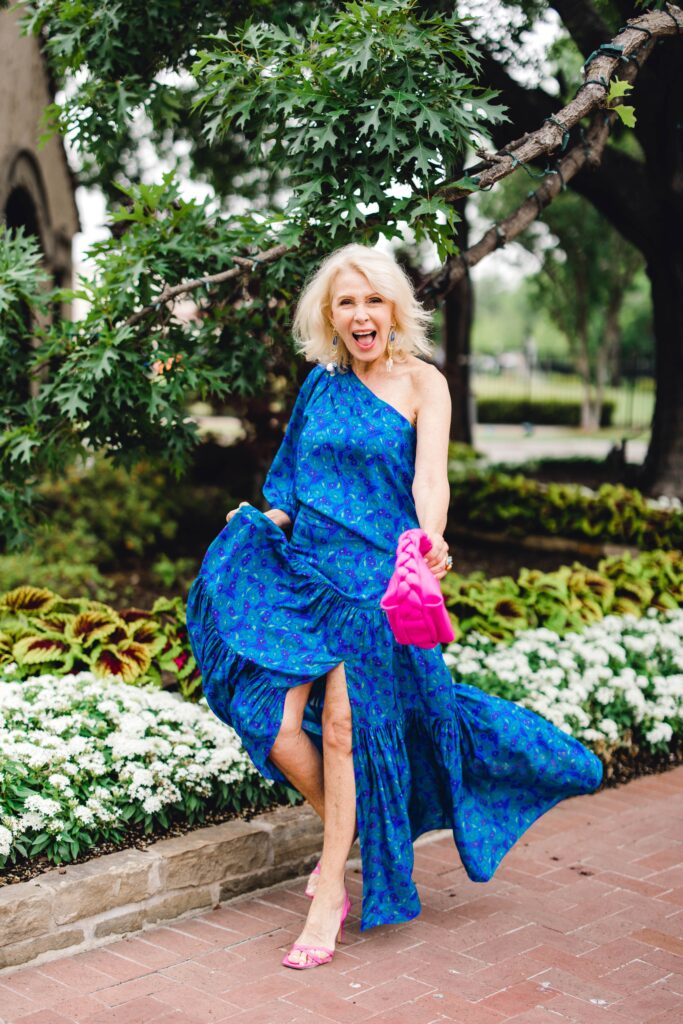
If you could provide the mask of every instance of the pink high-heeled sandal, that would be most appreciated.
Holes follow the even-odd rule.
[[[320,859],[311,872],[311,876],[320,874]],[[309,899],[313,899],[316,890],[310,891],[307,884],[307,886],[304,893]]]
[[[284,966],[296,969],[307,969],[323,965],[330,962],[333,958],[335,951],[322,946],[294,943],[281,962]],[[342,942],[344,925],[351,906],[351,902],[346,888],[344,894],[344,903],[336,942]],[[294,962],[288,959],[294,950],[304,951],[309,962]],[[322,957],[315,954],[322,953]]]

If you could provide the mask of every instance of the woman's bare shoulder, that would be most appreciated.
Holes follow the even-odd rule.
[[[414,364],[410,367],[416,401],[419,407],[425,401],[435,401],[446,402],[449,398],[449,391],[446,377],[436,365],[414,357]]]

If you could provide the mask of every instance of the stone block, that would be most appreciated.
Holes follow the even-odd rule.
[[[80,864],[69,865],[64,874],[52,869],[36,879],[37,886],[46,893],[50,902],[55,922],[59,924],[69,923],[98,915],[105,908],[112,908],[144,900],[152,895],[151,870],[156,858],[144,851],[130,850],[115,853]]]
[[[240,821],[230,821],[213,827],[200,829],[176,838],[161,841],[154,844],[154,853],[160,857],[160,889],[165,890],[180,889],[190,886],[200,886],[222,881],[234,875],[241,875],[266,865],[271,855],[270,837],[266,831]]]
[[[220,902],[228,900],[244,893],[274,885],[284,880],[298,876],[301,872],[299,861],[295,864],[272,865],[242,875],[229,877],[220,883]]]
[[[80,946],[85,940],[84,930],[80,928],[69,928],[71,929],[53,930],[35,937],[0,947],[0,969],[28,963],[43,953],[52,950],[60,950]]]
[[[259,827],[266,829],[270,832],[273,848],[273,860],[275,864],[287,863],[297,859],[302,862],[310,856],[319,856],[323,842],[323,823],[309,804],[303,806],[283,807],[260,817],[258,821]]]
[[[35,881],[15,884],[0,888],[0,946],[10,945],[31,937],[43,934],[53,926],[53,922],[49,898],[39,890]]]
[[[94,935],[98,938],[115,934],[121,935],[138,931],[149,925],[161,921],[179,917],[191,910],[212,908],[215,904],[211,890],[206,887],[200,888],[195,887],[170,893],[153,901],[125,911],[113,911],[95,924]]]

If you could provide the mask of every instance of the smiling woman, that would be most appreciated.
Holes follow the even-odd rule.
[[[331,253],[321,264],[302,292],[293,322],[293,333],[297,349],[307,360],[325,363],[333,361],[341,371],[350,366],[354,357],[362,363],[361,370],[368,369],[373,361],[386,350],[392,325],[394,332],[392,356],[404,361],[409,354],[431,358],[432,346],[426,337],[432,314],[417,301],[409,278],[393,258],[376,249],[358,244],[350,244]],[[375,336],[370,344],[354,335],[374,330]],[[372,357],[363,358],[366,351]]]
[[[416,302],[409,280],[390,256],[356,244],[332,252],[305,288],[293,324],[300,351],[319,362],[306,377],[262,491],[273,507],[266,515],[245,503],[228,515],[228,524],[211,545],[188,597],[186,622],[208,702],[217,715],[237,730],[257,767],[268,778],[287,781],[302,793],[324,820],[323,853],[306,891],[314,899],[302,932],[282,963],[298,970],[330,962],[350,905],[343,872],[357,827],[363,870],[361,929],[411,919],[421,911],[413,874],[413,840],[430,830],[452,827],[455,842],[470,879],[488,881],[506,852],[539,816],[564,797],[594,790],[602,780],[602,764],[593,753],[533,712],[452,679],[439,645],[426,649],[396,641],[380,603],[395,566],[397,541],[404,530],[422,528],[432,544],[424,559],[436,579],[448,573],[448,547],[443,537],[449,500],[447,461],[451,406],[446,382],[436,367],[417,357],[431,352],[424,333],[430,315]],[[394,369],[389,362],[394,344],[399,355]]]

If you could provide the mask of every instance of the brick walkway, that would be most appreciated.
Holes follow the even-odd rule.
[[[416,847],[415,876],[424,909],[413,922],[358,933],[360,875],[350,869],[346,878],[356,912],[333,963],[307,972],[280,967],[282,954],[297,935],[308,907],[302,880],[235,900],[219,909],[78,955],[0,975],[0,1020],[6,1024],[198,1024],[227,1020],[234,1024],[353,1024],[364,1021],[410,1024],[453,1021],[463,1024],[594,1024],[679,1024],[683,1019],[683,767],[593,795],[565,801],[538,821],[507,855],[492,882],[477,885],[466,878],[450,837]]]

